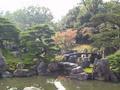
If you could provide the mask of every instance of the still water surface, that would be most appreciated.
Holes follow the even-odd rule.
[[[0,90],[23,90],[23,88],[28,87],[35,87],[40,89],[41,90],[120,90],[120,83],[111,83],[107,82],[95,81],[82,81],[72,80],[64,78],[58,78],[60,79],[56,81],[56,79],[50,77],[46,77],[36,76],[35,77],[23,78],[14,78],[0,79]]]

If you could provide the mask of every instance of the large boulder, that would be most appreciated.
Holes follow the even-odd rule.
[[[70,78],[81,80],[87,80],[88,78],[88,74],[87,74],[84,72],[82,67],[80,66],[77,67],[72,69],[70,74]]]
[[[9,78],[13,77],[13,74],[7,71],[3,72],[1,76],[4,78]]]
[[[93,71],[93,78],[99,80],[108,80],[106,81],[110,80],[113,81],[117,81],[117,77],[111,72],[109,63],[107,59],[101,59],[103,60],[99,60],[94,64]]]
[[[65,71],[71,72],[72,69],[78,67],[78,64],[73,63],[69,62],[59,62],[60,67],[63,68],[64,72]]]
[[[14,76],[17,77],[27,77],[32,76],[36,73],[35,72],[27,69],[16,69],[13,73]]]
[[[75,74],[84,72],[82,67],[81,66],[77,66],[79,67],[74,68],[71,70],[71,74]]]
[[[78,67],[78,64],[67,62],[59,62],[59,66],[60,65],[64,67],[69,67],[73,68]]]
[[[64,54],[64,60],[67,62],[76,63],[78,58],[78,53],[76,52],[71,52],[73,53],[68,53]]]
[[[84,72],[80,73],[75,73],[77,74],[71,73],[69,77],[73,79],[82,80],[87,80],[88,78],[88,74],[87,74]]]
[[[84,57],[82,62],[81,65],[83,68],[89,67],[90,66],[90,62],[88,58],[86,57]]]
[[[116,72],[114,72],[114,74],[118,79],[120,82],[120,73]]]
[[[60,67],[58,63],[57,62],[53,62],[53,63],[48,64],[48,70],[51,72],[55,72],[60,70]]]
[[[0,53],[0,74],[6,70],[6,65],[4,56]]]
[[[45,75],[47,72],[47,64],[46,63],[42,61],[42,63],[41,61],[37,67],[37,74],[40,75]]]

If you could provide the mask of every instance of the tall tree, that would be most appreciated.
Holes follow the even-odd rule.
[[[91,21],[94,25],[99,31],[100,32],[94,35],[93,36],[93,42],[94,40],[93,44],[96,46],[101,47],[99,48],[103,47],[108,51],[109,51],[108,49],[114,50],[112,49],[116,50],[120,49],[120,23],[119,18],[120,20],[120,15],[118,7],[120,7],[120,2],[116,3],[116,1],[112,1],[110,2],[104,3],[104,8],[105,6],[106,13],[98,14],[96,15],[91,18]]]
[[[70,10],[69,11],[67,15],[61,20],[61,26],[64,28],[79,28],[86,23],[90,22],[90,18],[96,14],[99,13],[103,12],[103,8],[104,10],[103,5],[103,4],[102,0],[82,0],[82,1],[79,5],[74,8]]]
[[[4,43],[3,45],[4,41],[11,42],[15,42],[19,41],[19,30],[10,22],[6,19],[4,18],[0,18],[0,45],[3,49],[4,45]]]
[[[33,25],[46,23],[50,23],[53,18],[53,17],[49,9],[44,7],[29,6],[29,7],[21,9],[18,10],[12,13],[7,12],[5,16],[6,17],[15,23],[22,29],[26,29],[32,26]]]
[[[33,57],[41,58],[46,61],[49,61],[54,60],[55,55],[57,50],[56,51],[56,46],[53,42],[52,38],[51,38],[53,34],[54,36],[54,32],[53,27],[52,29],[49,25],[43,24],[41,25],[39,25],[31,27],[28,31],[22,33],[22,39],[21,41],[23,46],[25,46],[29,49],[29,53],[30,52],[35,56]]]
[[[55,36],[53,38],[54,41],[56,45],[57,44],[61,49],[61,50],[65,51],[63,50],[71,50],[69,49],[73,47],[71,46],[74,46],[76,36],[77,32],[77,30],[69,29],[66,30],[61,32],[56,32]]]
[[[90,14],[91,16],[97,14],[95,13],[99,12],[100,5],[103,3],[103,0],[82,0],[83,3],[86,9]]]

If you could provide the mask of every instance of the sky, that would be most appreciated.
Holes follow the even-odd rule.
[[[69,10],[70,9],[71,9],[77,5],[80,1],[81,0],[0,0],[0,11],[10,11],[12,12],[18,9],[25,7],[32,6],[30,5],[37,6],[42,6],[46,7],[50,9],[56,21],[61,19],[65,14],[66,16],[66,14]],[[108,0],[103,0],[106,1],[110,1]]]

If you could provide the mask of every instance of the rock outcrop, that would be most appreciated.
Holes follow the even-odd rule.
[[[0,51],[0,76],[4,71],[5,73],[6,67],[5,59],[1,52]]]
[[[71,70],[71,74],[75,74],[84,72],[82,67],[81,66],[77,66],[79,67],[74,68]]]
[[[84,57],[82,62],[81,65],[83,68],[89,67],[90,66],[90,62],[88,58],[86,57]]]
[[[61,67],[64,72],[64,74],[70,74],[72,69],[78,67],[78,64],[67,62],[59,62],[60,67]]]
[[[9,78],[13,77],[13,74],[8,71],[6,71],[2,73],[1,77],[4,78]]]
[[[84,72],[82,67],[80,66],[77,67],[72,69],[72,70],[69,77],[74,79],[83,80],[87,80],[88,78],[88,74],[87,74]]]
[[[42,63],[41,61],[37,67],[37,74],[40,75],[45,75],[47,72],[47,64],[46,63],[42,61]]]
[[[110,81],[108,80],[114,81],[118,81],[116,76],[114,75],[110,69],[110,66],[108,60],[104,59],[100,60],[98,60],[98,63],[97,61],[93,68],[93,78],[99,80],[105,80]]]
[[[27,77],[35,75],[35,72],[27,69],[16,69],[13,73],[14,76],[17,77]]]
[[[60,70],[61,68],[57,62],[53,62],[53,63],[48,64],[48,71],[51,72],[56,72]]]
[[[78,53],[75,51],[71,51],[64,53],[64,61],[67,62],[76,63],[78,58]]]

